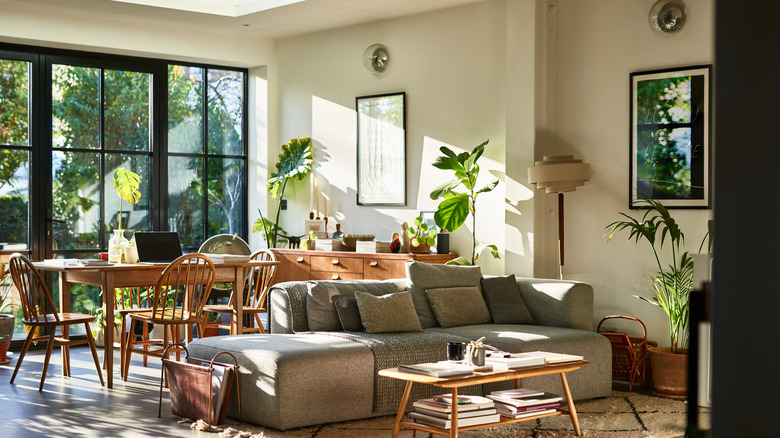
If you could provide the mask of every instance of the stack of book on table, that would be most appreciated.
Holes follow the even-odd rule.
[[[315,245],[317,250],[328,251],[345,251],[347,247],[345,247],[340,239],[332,239],[320,238],[315,241]]]
[[[503,416],[516,419],[555,412],[563,404],[562,397],[555,394],[524,388],[517,389],[493,391],[487,397],[495,402],[495,407],[498,413]]]
[[[436,377],[449,377],[469,375],[473,374],[473,368],[469,365],[454,362],[444,361],[439,362],[425,363],[407,365],[398,365],[398,371],[408,373],[418,374]]]
[[[356,252],[377,253],[390,253],[391,251],[390,247],[391,241],[356,241]]]
[[[492,365],[495,371],[519,369],[521,368],[537,366],[542,366],[546,364],[544,357],[540,356],[529,356],[521,357],[516,353],[512,354],[508,353],[494,352],[488,352],[486,355],[486,364]]]
[[[452,425],[452,394],[445,394],[413,402],[414,411],[408,414],[408,421],[451,430]],[[457,418],[459,427],[487,424],[496,422],[500,420],[500,416],[495,407],[495,402],[489,398],[478,396],[458,395]]]

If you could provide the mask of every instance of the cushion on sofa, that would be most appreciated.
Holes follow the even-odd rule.
[[[364,282],[338,281],[307,281],[308,292],[306,298],[306,310],[309,331],[342,331],[342,326],[331,297],[339,295],[346,296],[354,296],[354,290],[360,290],[373,295],[384,295],[397,291],[397,286],[391,282],[374,282],[368,283]]]
[[[356,298],[353,296],[344,296],[338,295],[332,297],[341,325],[344,331],[358,332],[364,330],[361,320]]]
[[[481,279],[481,285],[493,322],[499,324],[533,324],[534,320],[529,311],[522,297],[514,273],[507,276],[486,278]]]
[[[426,290],[426,294],[439,325],[444,328],[476,324],[485,324],[491,322],[491,315],[480,291],[478,287],[469,287],[435,288]]]
[[[466,266],[431,264],[415,261],[408,261],[406,265],[407,282],[421,326],[426,328],[439,326],[438,322],[425,292],[427,289],[450,287],[461,287],[474,286],[479,287],[482,274],[479,266]]]
[[[363,325],[366,329],[366,333],[413,332],[422,331],[414,306],[410,292],[400,292],[379,296],[357,291],[355,296]]]

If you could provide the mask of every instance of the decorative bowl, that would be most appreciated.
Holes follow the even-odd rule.
[[[344,234],[341,236],[341,240],[347,250],[354,251],[356,250],[356,242],[360,240],[361,241],[371,241],[375,239],[375,235],[371,234]]]

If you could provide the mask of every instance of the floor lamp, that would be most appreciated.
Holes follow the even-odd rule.
[[[589,180],[590,166],[579,160],[575,160],[572,155],[564,155],[560,156],[545,156],[542,161],[537,161],[534,166],[528,168],[529,183],[536,184],[537,189],[545,189],[545,193],[558,193],[558,255],[560,278],[563,278],[564,252],[564,192],[575,191],[577,186],[583,186],[585,181]]]

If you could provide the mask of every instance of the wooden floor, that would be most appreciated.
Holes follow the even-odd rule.
[[[13,370],[17,362],[17,353],[12,356],[10,364],[0,365],[0,436],[15,437],[161,437],[216,436],[216,434],[197,433],[190,430],[188,424],[178,424],[178,419],[171,414],[167,390],[163,394],[162,418],[157,418],[158,410],[160,371],[160,359],[150,358],[148,367],[143,367],[140,357],[132,363],[129,381],[125,382],[119,377],[118,366],[114,378],[114,388],[110,390],[100,386],[89,349],[85,347],[71,348],[71,378],[63,377],[59,349],[55,349],[51,359],[43,392],[38,391],[45,350],[28,351],[14,384],[9,383]],[[102,360],[103,350],[99,348],[98,352]],[[118,358],[119,350],[115,348],[114,355]]]

